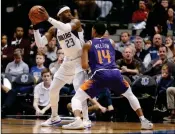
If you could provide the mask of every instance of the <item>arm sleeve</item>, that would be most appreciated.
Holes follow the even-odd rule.
[[[72,29],[71,25],[69,24],[71,23],[67,23],[65,24],[50,17],[48,20],[48,22],[49,22],[56,28],[60,29],[62,31],[66,32],[70,32]]]
[[[6,66],[5,73],[9,73],[10,64],[9,64]]]
[[[43,47],[48,44],[48,40],[47,40],[46,36],[42,36],[42,38],[39,32],[39,30],[34,30],[34,36],[37,48],[38,47]]]
[[[24,71],[23,69],[24,73],[29,73],[29,68],[27,64],[24,66]]]
[[[149,52],[145,57],[143,63],[145,67],[146,69],[151,61],[151,57]]]
[[[3,82],[5,87],[9,88],[7,89],[12,89],[12,86],[10,82],[7,78],[4,78],[4,82]]]
[[[34,99],[39,99],[39,87],[37,85],[34,89]]]

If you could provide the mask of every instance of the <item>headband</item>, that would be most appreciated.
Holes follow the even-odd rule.
[[[61,8],[57,14],[58,17],[62,12],[63,12],[67,10],[71,10],[70,9],[68,6],[64,6],[66,7]]]

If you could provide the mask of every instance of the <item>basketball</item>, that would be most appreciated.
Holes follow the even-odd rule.
[[[39,23],[43,21],[44,21],[43,18],[43,16],[39,13],[39,9],[44,8],[44,7],[37,5],[35,6],[34,6],[30,9],[29,13],[29,17],[31,21],[35,23]]]

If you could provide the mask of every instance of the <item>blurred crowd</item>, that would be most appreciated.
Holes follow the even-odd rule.
[[[82,25],[83,25],[85,32],[85,40],[90,39],[91,27],[91,20],[102,21],[105,23],[109,23],[116,20],[113,18],[119,18],[121,19],[116,19],[121,24],[125,22],[133,24],[131,29],[134,30],[141,29],[142,31],[139,35],[135,36],[125,31],[120,34],[120,41],[115,42],[116,58],[117,67],[125,78],[131,85],[133,88],[133,92],[139,97],[152,96],[156,97],[154,106],[154,110],[162,111],[166,111],[170,110],[170,116],[165,118],[165,120],[170,120],[171,118],[175,118],[175,44],[175,11],[174,13],[175,2],[166,0],[148,0],[132,1],[136,2],[137,8],[132,8],[133,2],[130,8],[127,3],[118,3],[112,0],[98,1],[100,0],[88,0],[84,1],[80,0],[73,0],[71,1],[60,1],[61,4],[66,4],[71,7],[73,15],[83,21]],[[27,30],[21,24],[15,27],[11,36],[8,31],[3,30],[1,37],[1,72],[2,74],[1,79],[2,105],[2,111],[5,115],[15,101],[17,94],[30,93],[34,95],[33,105],[35,114],[39,115],[42,114],[47,114],[50,108],[49,99],[49,87],[53,76],[63,62],[64,57],[64,53],[61,48],[55,37],[44,47],[37,48],[34,38],[33,29],[32,25],[29,25]],[[101,104],[105,104],[109,111],[113,111],[112,101],[109,99],[112,93],[108,91],[102,93],[97,97]],[[60,95],[73,95],[75,92],[72,85],[66,84],[61,90]],[[124,21],[121,17],[121,15],[115,16],[120,11],[115,4],[121,4],[124,8],[128,8],[128,10],[122,18],[130,18],[130,21]],[[47,24],[44,24],[40,31],[42,35],[47,31]],[[110,38],[110,25],[108,25],[108,29],[103,37]],[[89,108],[90,111],[97,111],[98,107],[94,106]],[[108,104],[104,103],[104,96],[107,100]],[[70,112],[71,112],[70,104],[67,105]],[[146,89],[153,87],[151,92]],[[141,87],[146,88],[144,92]]]

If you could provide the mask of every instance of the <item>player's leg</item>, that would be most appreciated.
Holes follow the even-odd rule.
[[[140,104],[138,100],[134,94],[132,92],[130,86],[129,87],[126,92],[122,94],[123,96],[127,98],[132,108],[137,114],[140,119],[141,123],[141,128],[144,129],[152,129],[153,128],[153,124],[144,117]]]
[[[87,80],[86,82],[82,84],[80,88],[77,90],[75,95],[72,99],[72,109],[74,113],[75,119],[75,121],[74,122],[67,125],[65,125],[61,128],[66,129],[83,129],[84,127],[83,120],[81,118],[81,113],[83,108],[82,103],[83,102],[89,98],[92,98],[96,96],[100,92],[97,88],[99,87],[99,83],[96,79],[96,81],[92,80]]]
[[[41,126],[52,126],[57,124],[61,122],[61,120],[58,115],[58,106],[59,98],[60,98],[59,96],[60,90],[65,84],[65,82],[57,78],[54,78],[51,84],[50,91],[50,101],[52,113],[51,114],[51,118],[50,118],[46,121],[41,124]]]
[[[84,71],[80,71],[82,72],[77,73],[74,78],[73,83],[75,91],[77,91],[82,84],[84,83],[87,78],[86,73]],[[88,113],[88,109],[87,100],[84,100],[82,103],[82,108],[83,122],[85,127],[91,127],[91,121],[89,119]]]
[[[72,109],[75,117],[75,121],[67,125],[63,125],[62,128],[65,129],[83,129],[84,127],[83,120],[81,118],[81,113],[83,108],[82,103],[83,102],[89,98],[88,94],[85,92],[80,88],[76,91],[76,93],[72,99],[71,101],[72,103]]]

